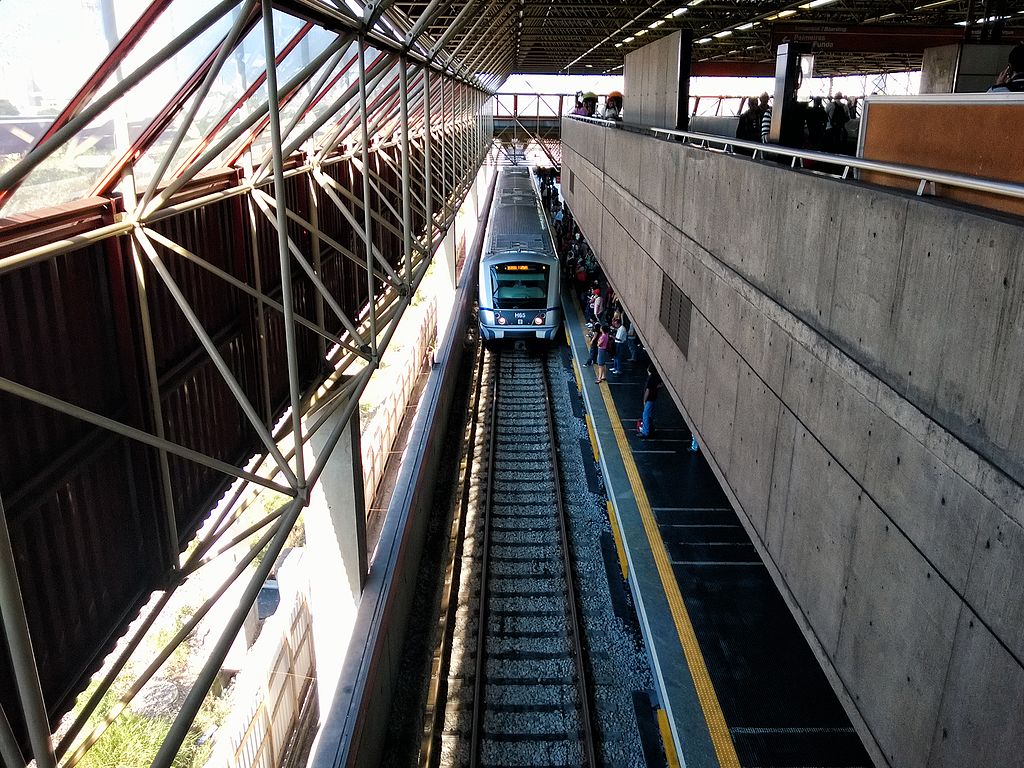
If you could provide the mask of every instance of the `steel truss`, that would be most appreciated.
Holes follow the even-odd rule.
[[[332,12],[295,2],[276,5],[336,31],[337,39],[283,84],[274,65],[265,70],[263,103],[229,128],[228,114],[183,165],[167,175],[204,99],[238,40],[262,18],[266,61],[278,63],[271,0],[225,0],[101,96],[85,94],[64,112],[52,131],[19,163],[0,178],[0,205],[28,173],[166,59],[232,10],[238,14],[221,44],[145,135],[155,139],[176,116],[182,118],[147,187],[136,189],[133,161],[145,148],[137,144],[113,165],[96,192],[104,195],[120,183],[125,209],[115,222],[0,258],[0,277],[114,237],[126,243],[138,297],[148,388],[148,430],[107,416],[7,378],[0,378],[0,390],[157,450],[169,563],[168,586],[122,642],[117,657],[58,744],[51,739],[50,717],[39,678],[2,499],[0,503],[0,609],[18,686],[18,699],[37,767],[73,767],[261,552],[262,562],[246,579],[242,597],[175,720],[153,766],[170,767],[249,610],[352,415],[369,380],[488,153],[492,153],[488,79],[475,79],[457,57],[442,52],[447,41],[471,21],[470,2],[446,32],[433,39],[425,31],[442,5],[433,1],[411,26],[391,14],[389,2],[370,4],[361,20],[342,3]],[[236,466],[167,438],[149,304],[154,278],[167,290],[262,444],[262,454],[245,466]],[[236,277],[158,228],[159,222],[239,196],[252,235],[265,219],[275,230],[282,285],[278,300],[262,287],[257,239],[252,237],[253,284]],[[174,260],[186,261],[254,300],[260,343],[260,399],[251,400],[197,312],[193,296],[174,277]],[[193,615],[138,677],[109,715],[91,724],[92,715],[179,586],[219,556],[236,549],[257,532],[260,540],[246,550],[226,582]],[[177,550],[176,493],[169,467],[172,455],[235,479],[230,498],[186,557]],[[324,282],[321,260],[328,249],[362,268],[368,302],[354,317]],[[273,317],[284,319],[289,417],[274,428],[269,379],[268,327]],[[331,369],[325,379],[305,388],[298,376],[297,326],[314,332]],[[196,176],[226,156],[234,166],[236,182],[208,193],[194,193]],[[244,513],[264,488],[289,496],[286,506],[241,530]],[[9,767],[26,763],[6,714],[0,708],[0,756]],[[314,316],[303,314],[294,304],[293,263],[315,288]],[[341,215],[362,246],[351,250],[320,227],[327,212]],[[286,190],[298,179],[314,202],[307,217],[290,207]],[[305,464],[303,447],[334,418],[318,462]],[[402,254],[383,253],[374,230],[400,236]],[[111,57],[88,85],[95,93],[119,63]],[[251,142],[264,127],[270,128],[270,149],[254,155]],[[360,184],[357,195],[331,171],[343,165]],[[331,86],[355,68],[355,82],[335,96]],[[484,73],[500,70],[494,56],[476,57]],[[310,236],[308,253],[292,235],[296,224]],[[294,105],[293,117],[284,126],[281,111]],[[333,100],[326,109],[312,110],[330,93]],[[397,187],[380,171],[386,168],[397,178]],[[151,24],[159,10],[139,20]],[[136,39],[146,28],[132,28]]]

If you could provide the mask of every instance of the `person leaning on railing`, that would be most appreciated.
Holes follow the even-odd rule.
[[[622,108],[623,104],[623,94],[618,91],[611,91],[606,98],[606,104],[601,115],[602,119],[621,121]]]

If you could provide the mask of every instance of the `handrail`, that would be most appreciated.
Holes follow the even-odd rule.
[[[977,178],[961,174],[916,166],[901,165],[880,161],[748,141],[730,137],[638,125],[581,116],[566,116],[572,119],[607,127],[681,138],[690,143],[699,143],[703,149],[734,154],[737,147],[753,150],[753,160],[760,154],[786,157],[791,158],[791,167],[797,167],[797,161],[810,160],[843,167],[843,174],[826,174],[848,180],[851,170],[880,172],[918,181],[917,196],[924,196],[928,184],[938,184],[1024,199],[1024,184],[1020,184]],[[720,145],[722,149],[718,150],[708,145]]]

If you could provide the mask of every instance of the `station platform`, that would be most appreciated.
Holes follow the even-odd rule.
[[[660,392],[654,412],[654,429],[648,439],[637,436],[648,358],[641,349],[637,360],[599,385],[587,361],[586,328],[575,297],[564,294],[566,331],[609,504],[609,513],[621,565],[634,600],[661,706],[662,734],[670,766],[822,766],[851,768],[873,764],[718,482],[700,451],[691,451],[691,433],[665,389]]]

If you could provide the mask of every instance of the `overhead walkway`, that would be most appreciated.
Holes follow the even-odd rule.
[[[600,125],[566,119],[562,127],[564,196],[665,380],[666,386],[753,545],[876,764],[898,766],[1018,765],[1024,744],[1019,718],[1024,695],[1024,637],[1019,585],[1024,552],[1024,457],[1018,428],[1022,407],[1019,261],[1024,229],[1018,219]],[[674,464],[678,475],[691,459],[683,456]]]

